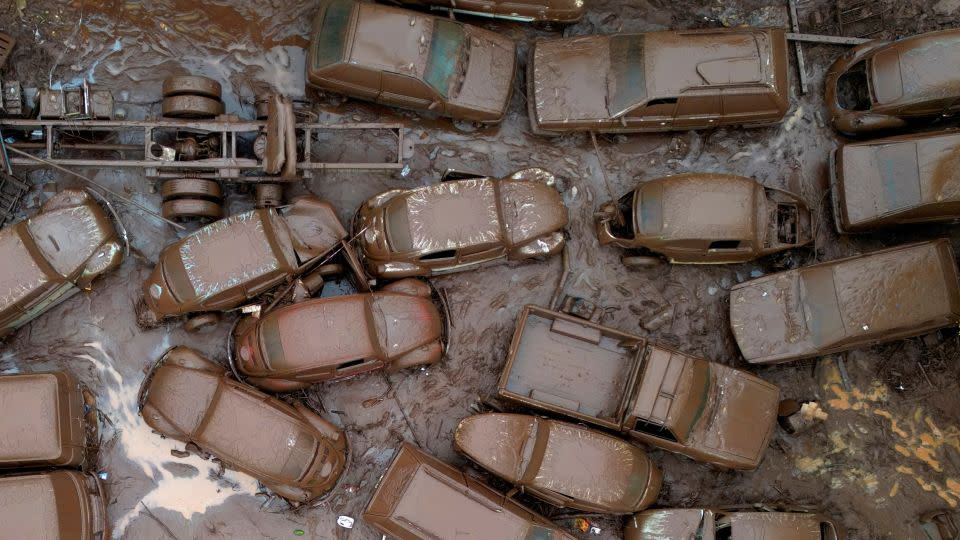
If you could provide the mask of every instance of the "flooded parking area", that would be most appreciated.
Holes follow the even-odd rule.
[[[783,121],[771,127],[622,135],[569,134],[549,138],[530,133],[524,69],[530,45],[537,38],[692,28],[790,25],[787,1],[587,0],[585,18],[561,28],[461,16],[457,18],[517,40],[519,74],[502,124],[480,127],[435,115],[385,107],[308,88],[305,74],[316,2],[306,0],[0,1],[0,29],[18,40],[2,76],[28,87],[54,89],[87,84],[109,91],[126,120],[159,117],[165,77],[201,74],[220,83],[226,113],[254,119],[256,95],[282,93],[319,123],[400,123],[411,149],[402,156],[403,165],[391,170],[326,170],[284,185],[284,199],[311,194],[330,202],[347,228],[363,202],[387,190],[435,185],[448,169],[500,178],[536,166],[555,174],[568,212],[564,254],[429,278],[445,305],[447,349],[439,363],[395,372],[376,371],[279,395],[303,402],[346,432],[350,463],[334,492],[320,502],[294,507],[252,478],[189,445],[157,435],[138,413],[138,394],[149,369],[171,346],[186,345],[226,367],[228,338],[239,313],[231,310],[214,326],[189,334],[177,318],[146,330],[137,324],[144,286],[164,247],[198,228],[193,221],[180,231],[131,204],[115,204],[131,245],[120,267],[93,282],[93,291],[78,293],[0,342],[0,375],[66,369],[96,394],[102,427],[93,470],[106,485],[108,518],[115,538],[261,538],[380,539],[382,534],[360,518],[378,482],[404,441],[507,492],[510,485],[468,462],[454,447],[454,433],[462,418],[502,407],[495,397],[519,314],[525,305],[549,306],[559,291],[596,304],[595,322],[684,354],[748,371],[780,387],[780,399],[816,402],[824,415],[813,428],[793,433],[776,426],[759,466],[751,471],[722,470],[649,445],[643,447],[664,476],[656,507],[723,507],[753,504],[810,509],[832,516],[857,539],[924,539],[918,518],[926,512],[960,506],[960,336],[955,325],[926,335],[778,365],[756,366],[745,361],[730,326],[731,288],[764,275],[917,241],[945,238],[960,248],[960,228],[942,224],[913,225],[871,234],[838,235],[833,223],[828,166],[831,151],[846,140],[832,129],[823,98],[823,76],[847,46],[808,44],[802,46],[810,90],[800,94],[791,41],[790,104]],[[629,269],[619,260],[624,250],[598,243],[595,213],[645,181],[681,173],[730,174],[797,195],[810,211],[811,243],[746,262],[718,265],[661,264]],[[959,26],[960,3],[949,0],[886,1],[879,37],[886,39]],[[627,518],[554,507],[521,493],[516,498],[577,538],[620,539]],[[389,162],[398,159],[390,140],[332,132],[316,139],[316,155],[327,161]],[[157,181],[138,168],[71,168],[155,212],[164,201]],[[17,173],[30,184],[20,217],[33,216],[55,191],[83,185],[75,176],[45,167],[23,167]],[[252,186],[228,182],[223,203],[229,216],[253,209]],[[325,297],[357,292],[349,281],[332,279],[318,293]],[[835,9],[832,0],[799,1],[804,14]],[[813,27],[805,14],[802,25],[812,33],[836,32],[828,26]],[[576,518],[583,516],[595,529],[580,532]],[[946,118],[932,127],[957,125]]]

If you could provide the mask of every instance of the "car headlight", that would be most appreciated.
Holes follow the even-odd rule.
[[[149,293],[151,297],[155,299],[159,299],[163,292],[163,287],[156,283],[152,283],[149,288]]]

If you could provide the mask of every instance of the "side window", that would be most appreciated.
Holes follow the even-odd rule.
[[[634,426],[634,431],[650,435],[672,442],[677,442],[677,439],[670,430],[663,426],[639,419],[637,419]]]
[[[678,102],[677,98],[659,98],[648,101],[645,105],[638,107],[631,111],[625,115],[629,118],[669,117],[673,117]]]
[[[714,241],[709,244],[708,250],[728,250],[737,249],[741,247],[741,242],[737,240],[720,240],[718,241]]]
[[[423,255],[420,258],[421,261],[432,261],[447,260],[454,259],[456,256],[457,250],[443,250]]]
[[[711,95],[690,95],[680,97],[677,109],[676,117],[701,117],[718,116],[720,113],[720,94],[713,94]]]

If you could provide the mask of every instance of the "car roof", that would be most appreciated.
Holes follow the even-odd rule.
[[[74,533],[79,534],[87,525],[81,521],[81,513],[74,513],[80,506],[79,493],[77,489],[66,490],[64,486],[73,484],[54,480],[66,478],[75,473],[66,471],[54,471],[47,473],[0,477],[0,523],[3,523],[3,536],[11,538],[39,538],[50,539],[61,538],[63,534]]]
[[[643,197],[650,193],[648,186],[657,186],[661,189],[660,206],[662,228],[654,235],[660,240],[756,240],[756,201],[758,184],[747,177],[712,173],[689,173],[657,179],[640,185],[641,197],[637,198],[636,218],[639,225],[642,219]]]
[[[0,266],[0,311],[5,311],[56,277],[41,268],[21,236],[21,231],[25,234],[26,221],[18,224],[0,229],[0,255],[5,263]]]
[[[821,540],[820,518],[818,514],[794,512],[737,512],[727,513],[720,511],[729,517],[733,538],[775,538],[779,540]]]
[[[960,91],[960,30],[944,30],[906,38],[877,49],[872,55],[871,66],[871,79],[875,96],[879,103],[886,105],[941,99],[945,96],[957,96]]]
[[[841,152],[843,199],[847,218],[851,224],[866,222],[889,213],[901,211],[921,205],[945,205],[960,201],[960,169],[957,165],[957,157],[960,153],[960,133],[950,132],[930,135],[898,137],[845,145]]]
[[[471,246],[500,243],[503,237],[497,200],[496,179],[481,178],[444,182],[411,190],[404,194],[412,250],[419,252],[434,252]]]
[[[349,63],[420,77],[423,73],[428,59],[435,20],[434,17],[385,5],[364,2],[357,5],[358,14],[349,55],[347,59]]]
[[[62,387],[56,375],[52,373],[24,374],[0,377],[0,411],[16,411],[16,414],[5,414],[0,417],[0,462],[48,459],[56,459],[63,450],[63,429],[69,429],[68,425],[61,426],[62,420],[59,407],[67,389]]]

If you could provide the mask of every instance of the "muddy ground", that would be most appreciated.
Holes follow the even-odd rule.
[[[321,120],[335,122],[401,120],[417,145],[405,172],[326,174],[289,188],[288,196],[311,191],[332,201],[346,221],[362,200],[385,189],[433,183],[449,167],[501,176],[526,166],[542,166],[564,177],[571,218],[567,291],[602,305],[604,323],[721,363],[744,367],[728,325],[728,290],[733,284],[781,268],[826,260],[917,239],[960,236],[951,227],[925,226],[885,234],[840,238],[833,231],[826,189],[826,156],[840,141],[825,123],[821,77],[840,47],[805,46],[812,92],[802,96],[793,84],[793,105],[782,125],[773,128],[599,138],[599,157],[588,137],[577,134],[550,141],[529,134],[521,76],[506,120],[501,127],[467,133],[453,128],[450,121],[304,92],[303,63],[314,2],[293,0],[94,2],[28,0],[19,14],[14,0],[0,1],[0,27],[20,40],[5,76],[36,85],[64,85],[86,80],[110,89],[129,118],[158,115],[161,78],[171,74],[202,74],[222,81],[228,109],[251,117],[253,94],[266,87],[312,101]],[[336,525],[337,516],[358,517],[400,440],[409,440],[444,459],[465,466],[450,444],[453,430],[494,389],[518,309],[526,303],[547,304],[557,287],[561,258],[530,264],[500,266],[434,280],[448,294],[452,319],[451,347],[438,367],[390,375],[374,374],[314,387],[303,398],[348,430],[354,462],[337,494],[319,506],[295,510],[261,493],[256,481],[196,456],[176,458],[169,451],[184,446],[152,434],[136,413],[134,397],[147,367],[171,345],[187,344],[223,361],[228,320],[204,334],[189,335],[175,325],[143,332],[135,323],[133,303],[162,246],[175,238],[175,231],[136,209],[122,207],[122,219],[132,236],[133,252],[120,269],[97,282],[92,293],[75,297],[8,338],[0,354],[0,373],[60,368],[72,371],[97,392],[105,426],[96,471],[103,471],[110,492],[109,517],[119,538],[166,538],[380,538],[358,519],[352,531]],[[816,430],[795,436],[778,431],[758,470],[746,473],[721,472],[670,453],[649,451],[666,475],[658,506],[725,505],[759,502],[815,507],[836,516],[860,538],[922,538],[915,519],[924,511],[960,504],[960,405],[956,330],[846,354],[847,382],[832,358],[753,370],[781,387],[785,397],[820,400],[830,418]],[[636,181],[685,171],[719,171],[751,176],[767,185],[799,192],[819,215],[815,246],[782,257],[723,267],[668,266],[631,272],[620,266],[617,249],[599,249],[591,218],[598,205],[630,189]],[[562,32],[570,34],[747,24],[786,25],[786,4],[772,1],[588,0],[588,17]],[[958,0],[885,2],[884,37],[955,26],[960,16]],[[160,202],[150,180],[135,172],[87,170],[94,178],[155,208]],[[62,189],[75,181],[43,170],[28,175],[37,187],[24,211],[31,214],[53,184]],[[559,33],[508,23],[473,20],[519,39],[523,55],[531,38]],[[330,143],[331,155],[381,152],[379,145]],[[675,313],[669,322],[649,333],[640,323],[669,306]],[[621,520],[600,517],[603,538],[619,538]],[[232,213],[251,207],[250,195],[231,195]],[[812,8],[828,8],[829,2],[801,2],[801,19]],[[561,512],[533,503],[568,526]]]

